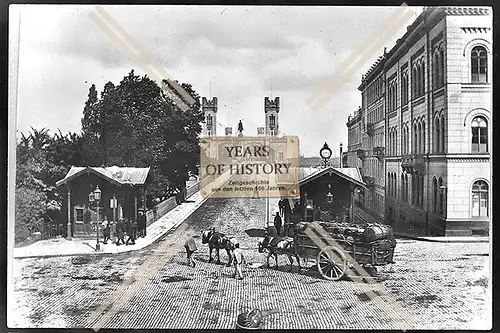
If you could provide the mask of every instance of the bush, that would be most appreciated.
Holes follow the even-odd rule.
[[[44,220],[45,211],[47,199],[46,195],[35,190],[22,187],[16,188],[15,199],[15,243],[23,241],[34,232],[38,231]]]

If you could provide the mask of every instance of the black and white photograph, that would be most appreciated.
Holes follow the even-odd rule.
[[[492,245],[493,182],[492,177],[493,7],[465,6],[369,6],[311,5],[179,5],[17,4],[9,6],[8,27],[7,300],[7,327],[12,333],[23,329],[210,330],[229,329],[252,330],[490,330],[493,324]]]

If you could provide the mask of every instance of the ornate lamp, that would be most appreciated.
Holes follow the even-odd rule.
[[[323,159],[324,167],[326,168],[328,164],[328,161],[332,154],[332,150],[331,150],[326,142],[325,142],[323,147],[320,150],[320,155]]]
[[[89,201],[91,205],[95,202],[96,202],[97,217],[96,226],[96,237],[97,235],[96,244],[96,251],[100,251],[99,234],[100,229],[99,218],[99,203],[101,199],[101,191],[97,185],[95,190],[94,191],[89,193]]]
[[[329,183],[328,188],[328,192],[326,196],[327,201],[330,205],[333,201],[333,194],[332,196],[330,189],[331,191],[331,186]]]

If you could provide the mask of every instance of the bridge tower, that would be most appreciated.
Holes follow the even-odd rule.
[[[213,97],[213,99],[208,101],[206,97],[202,97],[202,110],[204,114],[205,118],[205,122],[203,126],[202,136],[217,136],[217,121],[218,101],[217,97]]]
[[[265,97],[264,101],[265,115],[265,136],[277,136],[279,132],[279,118],[280,102],[280,98],[276,97],[274,100],[270,100],[269,97]]]

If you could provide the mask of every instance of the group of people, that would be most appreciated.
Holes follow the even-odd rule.
[[[115,232],[113,236],[117,238],[115,244],[118,246],[123,244],[126,245],[134,245],[137,238],[146,236],[146,217],[143,211],[139,211],[138,217],[136,221],[127,217],[123,218],[119,218],[116,224]],[[111,240],[111,225],[108,221],[104,221],[101,226],[103,230],[104,244]],[[125,236],[127,236],[127,240],[125,240]]]

